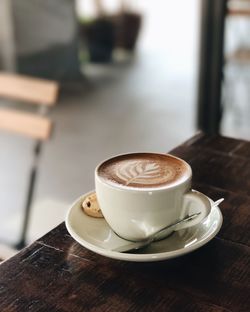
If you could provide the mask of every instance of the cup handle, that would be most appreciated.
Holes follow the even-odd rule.
[[[186,222],[184,222],[176,226],[175,231],[178,230],[184,229],[195,225],[199,223],[205,219],[209,214],[211,211],[211,204],[206,195],[194,190],[192,190],[185,194],[184,193],[183,202],[183,208],[180,220],[185,218],[187,215],[191,215],[197,213],[199,213],[199,215],[193,219],[190,220]]]

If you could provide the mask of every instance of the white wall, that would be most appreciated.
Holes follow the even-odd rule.
[[[152,54],[153,52],[156,58],[158,54],[161,59],[165,56],[164,68],[174,76],[184,76],[188,77],[196,73],[198,62],[197,64],[198,57],[200,4],[200,0],[191,0],[187,1],[179,0],[171,1],[173,0],[138,0],[138,6],[140,5],[145,17],[144,25],[139,48]]]

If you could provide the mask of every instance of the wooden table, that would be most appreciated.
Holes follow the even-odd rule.
[[[167,261],[151,263],[137,263],[114,260],[100,256],[82,247],[71,238],[63,223],[59,226],[9,260],[0,265],[0,312],[29,311],[69,312],[92,311],[194,311],[250,311],[250,267],[249,263],[250,257],[250,224],[249,220],[250,210],[250,142],[215,136],[210,137],[200,134],[173,150],[172,153],[181,157],[191,164],[194,174],[194,188],[207,194],[214,199],[225,197],[225,201],[221,205],[224,221],[221,231],[211,242],[196,251],[185,256]]]

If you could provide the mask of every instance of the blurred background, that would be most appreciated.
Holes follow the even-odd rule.
[[[42,138],[30,134],[32,129],[26,132],[21,129],[30,123],[20,122],[21,131],[13,127],[20,123],[0,113],[0,242],[16,247],[25,236],[25,244],[33,241],[64,220],[69,204],[82,194],[94,188],[94,168],[102,160],[116,154],[137,151],[167,152],[200,130],[214,135],[218,134],[250,140],[250,88],[250,1],[202,0],[176,1],[166,0],[74,0],[0,0],[0,104],[3,109],[14,109],[48,119],[53,127],[52,134]],[[54,94],[54,105],[48,104],[44,110],[40,99],[38,105],[30,104],[40,91],[46,98],[46,89],[33,87],[32,80],[35,84],[45,83],[53,87],[58,96]],[[25,87],[29,91],[19,99],[16,93],[21,94]],[[29,99],[29,93],[34,94],[34,98]],[[22,81],[27,75],[30,80]],[[8,76],[9,72],[17,76]],[[23,233],[24,224],[27,231]]]

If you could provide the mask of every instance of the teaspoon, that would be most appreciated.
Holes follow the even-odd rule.
[[[155,241],[156,236],[160,234],[166,230],[168,230],[184,222],[187,222],[193,219],[199,215],[201,213],[195,213],[191,215],[186,217],[183,219],[173,224],[167,226],[159,230],[151,235],[146,239],[145,240],[136,242],[128,241],[128,244],[123,245],[116,248],[112,249],[112,251],[119,252],[124,253],[122,252],[127,252],[140,249],[145,247],[149,245],[153,242]],[[224,198],[221,198],[213,203],[212,206],[213,207],[217,206],[222,202],[224,201]]]

